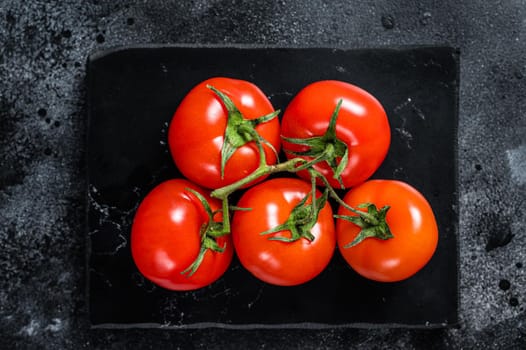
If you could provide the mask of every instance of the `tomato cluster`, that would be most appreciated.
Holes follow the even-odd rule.
[[[287,107],[280,122],[270,101],[258,87],[246,81],[220,77],[209,79],[195,86],[185,97],[173,115],[168,134],[168,142],[174,162],[186,179],[173,179],[160,184],[145,197],[138,208],[132,225],[131,240],[132,256],[140,272],[157,285],[172,290],[192,290],[214,283],[227,269],[235,252],[243,267],[258,279],[274,285],[287,286],[302,284],[316,277],[329,263],[337,247],[344,258],[357,273],[369,279],[385,282],[399,281],[411,277],[430,260],[437,246],[438,232],[436,221],[430,205],[419,192],[408,184],[393,180],[368,180],[384,160],[390,145],[390,129],[387,115],[378,100],[363,89],[345,82],[330,80],[315,82],[300,90]],[[229,203],[229,195],[240,189],[246,189],[235,206]],[[266,180],[267,175],[281,172],[293,173],[299,176]],[[336,200],[340,207],[334,216],[328,199]],[[333,188],[348,188],[347,194],[342,200]],[[287,160],[280,163],[278,155],[282,146]]]

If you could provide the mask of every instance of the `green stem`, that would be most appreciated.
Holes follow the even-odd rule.
[[[317,208],[316,187],[316,178],[311,176],[311,193],[312,199],[311,201],[314,213],[315,212],[317,212]]]
[[[305,195],[301,201],[294,207],[285,222],[266,231],[260,233],[260,235],[268,235],[287,230],[290,232],[290,237],[280,236],[272,236],[267,239],[274,241],[280,241],[289,243],[304,238],[310,242],[314,242],[315,236],[310,232],[316,223],[317,223],[320,211],[324,208],[327,202],[328,193],[325,191],[320,198],[317,198],[316,183],[314,177],[311,183],[311,192]],[[306,204],[309,197],[311,198],[311,204]]]
[[[199,252],[198,255],[191,265],[186,268],[185,270],[181,271],[181,274],[190,277],[196,272],[203,260],[207,250],[209,249],[204,246],[202,244]]]
[[[254,129],[254,133],[257,135],[255,140],[257,148],[258,148],[260,159],[259,167],[263,167],[263,166],[267,165],[266,156],[266,154],[263,147],[262,140],[259,139],[259,135]]]
[[[266,115],[253,119],[245,119],[241,112],[230,98],[223,92],[208,84],[207,88],[211,89],[218,97],[222,102],[228,112],[227,121],[224,134],[223,144],[221,150],[221,178],[224,179],[225,168],[228,161],[239,148],[252,141],[257,143],[261,158],[265,157],[262,145],[264,142],[277,156],[277,152],[272,144],[264,139],[255,129],[260,124],[268,122],[277,117],[280,111],[274,111]]]
[[[311,176],[320,178],[323,181],[327,188],[331,197],[339,203],[339,204],[355,214],[359,215],[373,225],[377,225],[378,223],[377,219],[372,215],[367,212],[361,211],[350,206],[344,201],[343,201],[332,187],[324,175],[313,169],[311,169]]]
[[[321,161],[325,161],[332,170],[334,179],[338,181],[341,187],[345,188],[341,175],[348,164],[348,160],[349,150],[347,144],[338,138],[336,134],[336,124],[341,105],[343,101],[339,100],[336,107],[331,116],[328,127],[324,135],[307,138],[290,138],[282,136],[283,140],[289,143],[308,148],[304,151],[284,151],[295,156],[314,158],[309,163],[304,165],[305,169]]]
[[[334,156],[334,147],[332,144],[328,144],[323,152],[315,158],[296,168],[296,171],[306,170],[311,168],[316,164],[327,160]]]
[[[226,196],[226,197],[222,199],[222,211],[223,219],[222,224],[223,222],[223,231],[226,234],[230,233],[231,230],[230,225],[230,218],[229,205],[228,196]]]
[[[263,176],[264,176],[281,172],[296,172],[297,165],[305,162],[305,160],[301,158],[293,158],[285,162],[272,165],[264,164],[259,166],[254,172],[250,174],[246,177],[239,180],[231,184],[215,190],[211,194],[211,196],[222,200],[226,199],[229,195],[242,187],[247,184],[254,181]]]

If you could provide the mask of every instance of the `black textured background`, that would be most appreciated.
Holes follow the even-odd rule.
[[[526,348],[526,236],[525,232],[526,145],[526,2],[522,0],[494,1],[478,0],[458,1],[285,1],[36,1],[0,0],[0,274],[0,335],[3,348],[48,348],[52,349],[101,348],[195,348],[200,349],[255,348],[376,348],[380,349],[505,348]],[[423,331],[330,329],[324,330],[269,330],[247,331],[217,329],[184,331],[162,330],[89,330],[87,318],[84,258],[85,247],[84,216],[86,109],[85,61],[90,52],[109,47],[143,43],[232,44],[236,43],[287,46],[335,46],[363,48],[408,45],[449,45],[460,49],[459,157],[460,326],[452,329]]]

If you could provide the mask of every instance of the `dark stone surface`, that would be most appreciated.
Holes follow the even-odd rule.
[[[0,271],[0,333],[3,348],[218,348],[376,348],[380,349],[505,348],[524,348],[526,344],[526,268],[525,202],[526,178],[526,55],[526,5],[520,0],[502,2],[478,1],[405,1],[403,6],[393,1],[362,2],[309,0],[254,2],[232,0],[127,2],[123,1],[29,1],[1,0],[0,5]],[[142,43],[232,44],[237,43],[289,46],[333,46],[366,48],[405,45],[447,45],[459,48],[461,52],[459,146],[460,327],[452,329],[427,331],[330,329],[324,330],[269,330],[247,331],[217,329],[184,331],[162,330],[89,330],[85,297],[85,259],[84,214],[86,110],[85,62],[88,54],[103,48]],[[501,279],[511,282],[508,289],[499,287]]]

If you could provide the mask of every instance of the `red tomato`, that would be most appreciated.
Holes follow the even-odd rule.
[[[293,242],[285,242],[268,239],[279,237],[291,237],[291,231],[285,230],[266,235],[260,234],[286,222],[294,207],[306,196],[310,194],[311,185],[299,179],[285,178],[276,178],[259,184],[245,192],[239,201],[238,206],[252,209],[247,211],[236,211],[233,218],[232,231],[234,245],[241,264],[256,277],[268,283],[283,286],[290,286],[305,283],[319,274],[328,264],[334,252],[336,240],[334,230],[334,223],[331,206],[327,203],[319,213],[318,219],[309,231],[314,237],[313,242],[303,237]],[[309,197],[306,204],[311,202]]]
[[[344,187],[351,187],[361,183],[370,177],[378,168],[386,156],[390,143],[390,127],[385,111],[377,99],[364,90],[348,83],[337,81],[328,80],[313,83],[307,86],[296,95],[287,107],[283,116],[281,133],[284,137],[305,139],[324,135],[328,128],[330,119],[339,101],[343,100],[336,122],[336,137],[346,145],[348,150],[348,163],[341,173],[341,177]],[[334,173],[327,162],[320,162],[313,167],[324,175],[333,187],[340,187],[340,183],[333,177]],[[285,151],[300,152],[308,151],[308,147],[283,141],[283,147]],[[309,172],[302,171],[298,174],[304,178],[310,178]],[[342,152],[336,159],[338,163],[343,156]],[[295,157],[287,152],[287,158]],[[310,160],[314,157],[303,157]],[[322,151],[328,147],[321,147]]]
[[[202,82],[192,89],[184,98],[177,109],[173,117],[169,128],[168,141],[172,156],[178,168],[186,178],[202,186],[215,189],[232,183],[252,173],[259,165],[259,152],[255,142],[249,142],[237,149],[226,163],[224,177],[221,179],[221,153],[228,116],[228,112],[221,100],[207,85],[211,85],[225,94],[231,99],[245,118],[251,120],[268,114],[274,111],[273,107],[268,99],[258,87],[248,81],[217,77]],[[255,126],[256,131],[279,152],[280,146],[280,127],[278,118]],[[267,164],[273,164],[277,161],[276,156],[268,145],[264,145]]]
[[[337,220],[336,229],[339,250],[349,265],[359,274],[369,279],[384,282],[393,282],[409,278],[425,266],[431,258],[436,250],[438,239],[438,229],[434,214],[430,205],[421,193],[406,183],[393,180],[370,180],[350,190],[344,198],[345,202],[355,208],[362,203],[373,203],[379,208],[386,205],[390,206],[386,216],[386,221],[394,238],[383,240],[375,238],[367,238],[353,247],[343,248],[355,238],[360,230],[355,224],[341,219]],[[338,215],[356,215],[341,206]]]
[[[216,242],[226,249],[222,253],[209,250],[205,253],[204,258],[196,272],[190,276],[180,273],[191,265],[196,259],[200,250],[201,242],[200,231],[202,226],[208,222],[208,216],[202,204],[196,195],[187,190],[188,188],[200,193],[205,197],[213,211],[220,209],[220,202],[209,197],[207,193],[194,184],[182,179],[177,179],[164,182],[157,186],[144,198],[136,212],[132,226],[131,235],[131,248],[133,258],[140,272],[148,279],[160,286],[168,289],[181,291],[197,289],[209,285],[223,275],[230,263],[233,255],[233,247],[230,235],[219,237]],[[216,220],[220,221],[222,215],[218,214]]]

